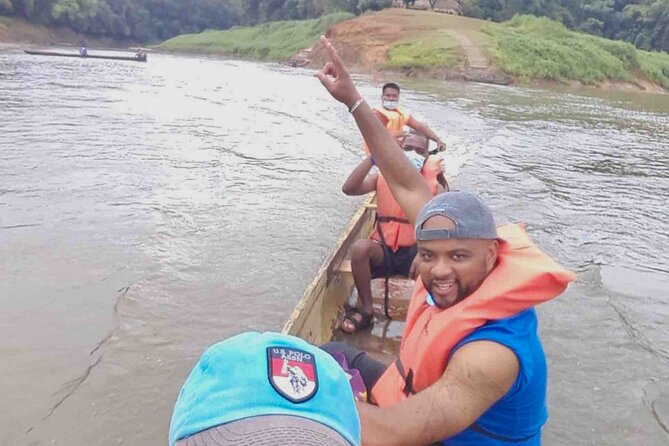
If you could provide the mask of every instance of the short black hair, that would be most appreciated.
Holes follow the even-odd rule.
[[[384,84],[382,88],[382,93],[384,93],[387,88],[391,88],[396,89],[399,93],[400,91],[400,87],[398,84],[391,82]]]
[[[426,144],[429,148],[430,139],[424,134],[414,129],[410,129],[404,136],[404,138],[411,136],[419,137],[425,140]]]

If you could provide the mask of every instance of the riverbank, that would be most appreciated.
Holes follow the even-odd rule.
[[[335,44],[346,63],[356,72],[401,74],[411,76],[456,80],[467,80],[503,84],[519,83],[543,86],[559,84],[617,90],[636,90],[658,92],[669,90],[669,54],[640,51],[630,44],[567,30],[564,26],[548,19],[522,16],[501,24],[466,17],[423,11],[394,8],[346,20],[341,18],[329,19],[333,24],[325,28],[325,33]],[[207,31],[199,34],[179,36],[165,42],[158,47],[170,51],[215,54],[270,60],[281,60],[293,66],[320,67],[325,60],[325,54],[317,39],[326,21],[322,18],[316,27],[316,21],[267,23],[256,27],[240,27],[225,31]]]
[[[396,71],[411,76],[480,81],[504,84],[511,83],[538,85],[560,84],[621,90],[639,90],[662,92],[669,89],[669,54],[642,52],[626,42],[614,41],[567,30],[562,24],[543,18],[522,16],[501,24],[464,17],[421,11],[393,9],[361,17],[335,25],[327,32],[346,61],[358,71]],[[324,63],[325,53],[317,43],[309,55],[309,64],[315,67]]]
[[[295,54],[307,48],[311,48],[321,35],[325,33],[335,24],[353,19],[355,15],[348,13],[341,12],[331,14],[315,19],[299,21],[280,21],[264,23],[256,26],[244,27],[234,27],[226,31],[208,30],[200,33],[181,35],[168,40],[159,45],[159,49],[172,52],[178,52],[223,55],[245,58],[280,61],[289,59]]]
[[[49,27],[32,23],[22,19],[12,17],[0,16],[0,44],[7,46],[43,45],[67,45],[78,46],[81,42],[85,42],[89,47],[105,47],[112,48],[132,46],[133,42],[109,38],[94,37],[76,32],[68,28],[60,27]]]
[[[528,84],[538,86],[566,85],[576,87],[657,92],[669,92],[669,54],[641,51],[630,44],[567,30],[562,24],[543,18],[522,16],[500,24],[460,16],[423,11],[395,8],[357,17],[347,13],[337,13],[311,20],[271,22],[251,27],[236,27],[226,31],[208,30],[198,34],[181,35],[163,42],[157,48],[168,52],[210,54],[260,60],[281,61],[293,66],[321,67],[326,55],[318,42],[318,36],[325,33],[332,39],[347,64],[356,72],[484,82],[500,84]],[[38,25],[19,19],[0,16],[0,45],[78,45],[83,41],[90,47],[128,47],[132,42],[86,36],[65,28],[55,28]]]

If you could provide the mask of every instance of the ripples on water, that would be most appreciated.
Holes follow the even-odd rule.
[[[328,99],[310,73],[272,65],[155,55],[148,64],[39,58],[0,52],[0,280],[3,284],[0,330],[7,335],[0,345],[10,366],[0,385],[14,410],[0,421],[0,431],[8,431],[12,444],[117,444],[164,444],[173,400],[189,368],[205,346],[236,331],[279,328],[358,203],[339,193],[342,181],[360,158],[359,137],[345,110]],[[646,95],[581,95],[516,88],[430,82],[407,85],[404,103],[449,138],[447,166],[457,186],[478,191],[491,202],[501,222],[524,220],[540,245],[579,273],[579,281],[561,298],[542,307],[542,332],[551,367],[550,420],[545,432],[546,444],[664,444],[666,437],[656,419],[666,417],[669,353],[667,345],[668,200],[669,105],[665,97]],[[378,89],[365,86],[367,98],[376,98]]]

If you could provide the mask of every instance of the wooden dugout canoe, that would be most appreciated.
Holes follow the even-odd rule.
[[[376,214],[375,196],[371,194],[353,216],[339,237],[333,249],[323,262],[318,271],[283,328],[282,332],[296,336],[318,345],[334,340],[354,345],[369,352],[373,356],[387,363],[391,362],[397,354],[409,300],[413,289],[414,281],[404,278],[396,277],[390,278],[390,292],[389,307],[392,320],[387,319],[384,315],[383,305],[384,295],[384,279],[377,279],[373,281],[372,287],[376,321],[372,329],[366,329],[352,335],[344,333],[338,330],[344,307],[352,293],[354,285],[349,258],[350,248],[356,240],[369,237],[374,227]]]
[[[119,60],[129,61],[146,62],[147,60],[146,53],[141,58],[134,56],[124,56],[102,55],[88,54],[84,56],[78,53],[66,53],[51,51],[24,50],[25,54],[36,55],[48,56],[67,57],[72,57],[90,59],[96,59]]]

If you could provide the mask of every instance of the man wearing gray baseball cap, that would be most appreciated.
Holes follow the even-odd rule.
[[[358,403],[362,432],[362,443],[366,445],[424,445],[437,443],[451,446],[470,445],[541,445],[541,429],[547,419],[546,398],[547,370],[545,357],[537,332],[537,319],[534,306],[558,296],[575,277],[536,247],[519,224],[496,227],[491,210],[478,196],[464,192],[447,192],[432,198],[429,189],[358,92],[333,46],[324,37],[320,40],[331,60],[316,75],[331,95],[348,107],[394,197],[415,229],[419,277],[410,303],[398,358],[386,371],[365,353],[342,344],[323,346],[328,352],[343,351],[349,367],[358,369],[371,394],[371,404]]]

